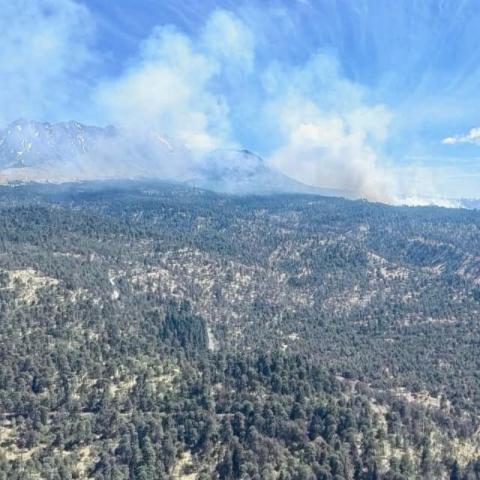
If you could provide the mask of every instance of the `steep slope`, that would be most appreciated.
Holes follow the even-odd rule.
[[[46,122],[36,122],[24,120],[17,120],[0,132],[0,168],[44,167],[57,165],[68,162],[80,156],[84,156],[98,148],[98,142],[102,139],[114,138],[117,133],[113,127],[102,128],[83,125],[77,122],[70,122],[53,124]]]
[[[299,193],[329,195],[334,196],[349,196],[347,192],[331,189],[323,189],[307,185],[297,181],[268,166],[264,159],[248,150],[218,149],[204,156],[200,162],[196,165],[195,176],[189,183],[194,186],[222,193],[237,194]]]

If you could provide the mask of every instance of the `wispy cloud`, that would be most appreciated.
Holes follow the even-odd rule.
[[[87,8],[71,0],[0,0],[0,25],[1,37],[0,60],[0,124],[18,117],[25,117],[54,120],[71,117],[74,111],[80,111],[83,98],[88,86],[89,67],[97,60],[90,47],[94,31],[94,20]]]
[[[443,139],[442,143],[446,145],[451,145],[461,143],[480,144],[480,128],[473,128],[465,134],[450,136]]]

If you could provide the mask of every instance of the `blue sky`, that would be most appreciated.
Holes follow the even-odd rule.
[[[247,147],[263,155],[271,165],[302,181],[319,185],[351,189],[368,198],[386,201],[401,194],[416,199],[427,196],[454,197],[479,197],[480,193],[480,122],[480,9],[476,0],[265,0],[261,1],[77,0],[1,0],[0,28],[5,32],[0,58],[0,124],[22,117],[52,121],[73,119],[98,124],[112,123],[131,129],[153,129],[178,139],[194,150],[233,146]]]

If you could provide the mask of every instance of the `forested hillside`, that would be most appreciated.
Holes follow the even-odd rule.
[[[102,183],[62,185],[29,185],[0,188],[0,479],[79,479],[114,480],[181,479],[336,479],[480,479],[480,211],[434,208],[397,208],[372,203],[303,195],[233,197],[157,182]]]

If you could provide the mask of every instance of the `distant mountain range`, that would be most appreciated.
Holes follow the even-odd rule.
[[[224,193],[238,194],[301,193],[320,194],[334,196],[348,196],[346,192],[333,189],[321,189],[301,183],[269,167],[262,158],[246,150],[217,150],[195,159],[187,149],[173,140],[154,133],[139,135],[121,131],[111,126],[104,128],[84,125],[77,122],[52,123],[17,120],[0,132],[0,181],[7,182],[30,181],[48,181],[55,182],[104,178],[157,178],[185,182],[193,186]]]
[[[99,139],[113,138],[117,133],[114,127],[101,128],[83,125],[77,122],[68,122],[55,124],[35,122],[23,120],[17,120],[9,125],[6,129],[0,131],[0,165],[1,169],[10,168],[30,168],[52,166],[58,166],[79,156],[85,155],[93,151]]]
[[[185,149],[166,138],[153,133],[146,135],[135,135],[120,131],[112,126],[104,127],[87,126],[77,122],[52,123],[17,120],[0,132],[0,181],[61,181],[152,176],[164,177],[172,176],[168,169],[183,163],[187,153]]]

